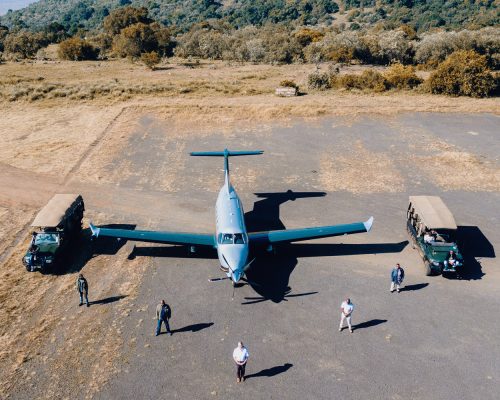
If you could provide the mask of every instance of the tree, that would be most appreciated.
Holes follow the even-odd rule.
[[[23,58],[27,58],[34,57],[39,49],[46,46],[48,43],[47,38],[41,33],[33,33],[26,31],[21,31],[17,33],[12,33],[6,36],[4,42],[4,47],[6,52]]]
[[[136,58],[140,57],[141,53],[146,52],[156,51],[158,47],[158,43],[155,32],[150,26],[143,23],[137,23],[121,30],[121,34],[114,37],[113,49],[122,57]]]
[[[121,30],[130,26],[138,23],[149,24],[153,22],[148,16],[148,10],[144,7],[138,8],[127,6],[129,7],[120,8],[113,11],[104,19],[103,26],[106,33],[114,35],[119,34]]]
[[[0,25],[0,51],[1,53],[4,49],[4,41],[9,32],[9,30],[7,27]]]

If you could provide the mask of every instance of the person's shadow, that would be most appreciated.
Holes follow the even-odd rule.
[[[428,283],[421,283],[419,284],[407,285],[401,288],[401,291],[414,291],[422,289],[428,286],[430,284]]]
[[[245,376],[245,379],[249,379],[259,377],[272,377],[285,372],[291,368],[294,365],[290,363],[286,363],[283,365],[277,366],[266,369],[264,369],[256,373],[248,375]]]
[[[127,295],[119,295],[117,296],[113,296],[105,298],[99,300],[91,301],[88,303],[91,305],[103,305],[115,302],[127,297]]]
[[[373,320],[366,321],[353,326],[353,330],[355,330],[367,328],[379,325],[388,321],[385,319],[371,319]]]
[[[193,332],[197,332],[210,327],[215,324],[212,322],[208,323],[201,323],[189,325],[181,328],[171,330],[172,333]]]

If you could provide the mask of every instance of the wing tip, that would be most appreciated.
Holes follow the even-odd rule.
[[[97,238],[98,237],[100,232],[100,228],[95,227],[92,223],[91,221],[89,224],[92,234],[92,236]]]
[[[372,215],[367,221],[363,222],[364,226],[365,226],[366,232],[368,232],[370,231],[373,224],[374,218]]]

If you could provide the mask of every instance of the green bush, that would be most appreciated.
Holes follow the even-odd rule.
[[[414,66],[405,66],[400,63],[395,63],[383,74],[388,84],[391,88],[402,89],[412,89],[417,86],[424,81],[416,75]]]
[[[471,50],[461,50],[455,52],[445,59],[430,76],[427,83],[428,88],[432,93],[456,96],[464,95],[474,97],[485,97],[491,94],[497,90],[497,82],[487,66],[486,57],[479,54]]]
[[[325,90],[331,88],[330,79],[330,74],[326,73],[315,72],[315,73],[310,74],[308,77],[308,87],[312,89]]]
[[[86,41],[77,37],[74,37],[63,41],[59,44],[58,53],[59,58],[67,60],[75,61],[88,60],[96,60],[98,53],[94,46]]]

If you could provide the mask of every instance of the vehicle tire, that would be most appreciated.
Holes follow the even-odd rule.
[[[430,262],[428,260],[424,260],[424,264],[425,268],[426,276],[431,276],[432,274],[432,270]]]

